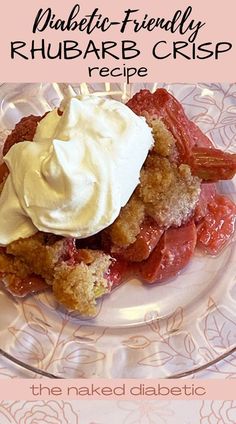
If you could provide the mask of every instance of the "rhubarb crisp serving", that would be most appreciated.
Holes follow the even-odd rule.
[[[93,95],[65,99],[59,107],[41,116],[27,116],[20,120],[6,139],[3,148],[3,161],[0,167],[1,190],[0,203],[0,275],[5,288],[14,296],[23,297],[42,291],[51,289],[57,301],[68,309],[73,310],[84,316],[95,316],[97,300],[131,278],[136,277],[145,284],[157,284],[175,277],[185,268],[192,257],[196,248],[214,256],[221,252],[233,236],[236,216],[236,205],[227,197],[220,194],[217,187],[217,181],[232,179],[236,172],[236,155],[224,152],[216,148],[213,143],[193,122],[188,119],[182,106],[169,92],[161,88],[152,93],[143,89],[125,104],[114,100]]]

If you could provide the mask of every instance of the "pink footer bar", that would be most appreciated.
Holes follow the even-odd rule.
[[[0,398],[6,400],[40,400],[63,399],[73,400],[80,399],[93,399],[97,400],[114,399],[153,399],[208,400],[233,400],[236,392],[236,380],[187,380],[175,379],[171,380],[137,379],[99,379],[91,380],[77,379],[59,380],[37,379],[30,380],[24,379],[15,379],[13,380],[0,380]]]

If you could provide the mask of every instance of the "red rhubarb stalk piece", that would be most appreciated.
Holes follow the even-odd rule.
[[[113,257],[112,260],[111,264],[107,273],[106,276],[105,276],[110,283],[112,288],[113,289],[123,283],[129,272],[129,265],[127,261],[126,261],[122,258],[117,257]]]
[[[114,253],[120,257],[132,262],[140,262],[148,258],[151,253],[156,246],[160,239],[164,231],[154,220],[148,219],[143,222],[141,227],[140,232],[135,242],[126,248],[121,248],[117,246],[112,246],[111,251],[112,255]]]
[[[236,172],[236,154],[232,154],[222,151],[218,149],[212,149],[201,147],[194,147],[191,152],[191,155],[188,161],[189,166],[190,165],[192,173],[200,178],[205,181],[209,181],[216,182],[219,180],[225,180],[232,179]]]
[[[222,179],[232,179],[236,172],[236,154],[226,153],[214,148],[213,144],[209,138],[200,130],[195,123],[188,119],[181,104],[168,92],[164,89],[158,89],[152,94],[145,89],[136,94],[127,104],[135,113],[152,119],[159,118],[162,120],[175,139],[179,155],[179,163],[186,163],[190,165],[193,174],[206,181],[216,182]]]
[[[176,141],[177,149],[178,149],[180,162],[183,163],[190,154],[192,148],[199,138],[204,139],[204,145],[207,145],[206,139],[207,137],[202,133],[200,129],[197,131],[195,126],[187,117],[181,104],[168,92],[164,89],[157,89],[153,95],[146,90],[143,90],[136,94],[127,104],[136,114],[152,118],[160,118],[174,137]]]
[[[37,275],[33,274],[24,278],[17,277],[16,275],[7,274],[7,277],[2,274],[1,278],[8,291],[13,295],[19,297],[26,297],[26,296],[41,292],[46,290],[49,289],[49,285],[47,284],[43,278]]]
[[[201,191],[198,203],[196,207],[194,217],[195,223],[199,223],[206,215],[208,212],[208,204],[212,202],[214,199],[217,193],[216,191],[216,187],[214,183],[203,183],[205,184],[201,184]]]
[[[163,281],[175,276],[187,265],[193,254],[196,245],[197,237],[196,229],[193,219],[191,222],[178,228],[171,228],[166,231],[158,244],[147,260],[138,265],[136,269],[139,277],[145,282],[150,284]]]
[[[3,162],[0,166],[0,184],[4,181],[7,176],[8,176],[9,172],[7,165],[4,163]]]
[[[4,144],[3,151],[3,156],[6,155],[10,148],[15,144],[19,142],[26,141],[32,141],[35,134],[38,123],[43,117],[31,115],[21,119],[16,125],[14,129],[12,131],[8,136]]]
[[[199,225],[197,230],[198,246],[206,252],[212,255],[218,254],[226,245],[234,233],[235,228],[236,214],[236,206],[231,200],[224,196],[220,195],[216,195],[212,202],[208,204],[208,211],[206,215]]]

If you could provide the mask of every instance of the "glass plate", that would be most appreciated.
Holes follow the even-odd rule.
[[[96,317],[88,320],[82,319],[75,313],[68,313],[58,306],[50,293],[45,293],[24,299],[13,298],[2,289],[0,296],[1,321],[0,326],[0,346],[9,359],[44,375],[73,378],[83,377],[140,378],[152,378],[182,376],[195,372],[217,361],[233,351],[236,345],[236,320],[235,316],[236,304],[236,252],[235,237],[218,257],[210,257],[197,251],[187,268],[178,276],[166,283],[152,286],[143,285],[139,280],[132,280],[117,289],[99,303]],[[194,120],[219,148],[236,153],[236,84],[84,84],[43,84],[1,84],[0,89],[0,137],[2,142],[10,130],[21,117],[33,114],[41,114],[58,105],[62,99],[69,95],[77,93],[109,96],[125,102],[136,92],[143,88],[147,88],[154,92],[157,87],[164,87],[174,94],[183,105],[189,117]],[[220,190],[236,201],[236,180],[220,184]]]

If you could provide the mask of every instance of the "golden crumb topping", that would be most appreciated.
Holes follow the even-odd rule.
[[[154,154],[149,156],[141,173],[141,181],[138,190],[139,195],[145,206],[145,212],[150,216],[161,226],[167,227],[174,226],[179,226],[189,218],[194,210],[198,201],[200,193],[200,180],[196,177],[192,177],[189,165],[180,165],[179,167],[168,160]]]
[[[153,119],[148,121],[148,123],[152,128],[153,135],[155,142],[152,151],[160,155],[160,156],[167,157],[171,156],[174,152],[175,148],[175,140],[172,134],[166,127],[162,121],[161,119]]]
[[[4,274],[4,273],[15,274],[21,278],[24,278],[29,275],[31,271],[29,266],[18,258],[14,256],[10,255],[7,255],[5,252],[1,251],[0,254],[0,272]]]
[[[33,274],[44,278],[48,285],[52,286],[56,299],[68,308],[75,310],[84,315],[93,315],[95,312],[96,299],[110,290],[110,285],[109,280],[105,277],[111,262],[110,256],[98,250],[84,249],[77,250],[75,260],[65,260],[69,249],[68,239],[55,237],[42,233],[38,233],[35,235],[25,239],[21,239],[12,243],[7,247],[6,252],[0,249],[0,270],[5,279],[9,280],[13,274],[18,278],[24,278]]]
[[[111,239],[113,243],[119,246],[124,247],[135,242],[136,238],[140,231],[140,226],[144,219],[144,206],[142,201],[134,194],[131,198],[127,204],[121,211],[119,216],[113,224],[109,227],[108,231],[110,235]]]
[[[48,284],[52,284],[54,273],[54,268],[62,254],[64,249],[63,240],[55,242],[53,245],[47,245],[44,234],[39,232],[35,235],[31,237],[24,239],[20,239],[11,243],[11,244],[7,246],[6,252],[9,254],[19,258],[27,265],[31,268],[31,272],[41,276],[45,279]]]
[[[161,227],[179,226],[188,220],[195,208],[199,198],[200,192],[200,179],[191,175],[191,171],[188,165],[181,165],[178,167],[173,160],[177,155],[174,137],[161,120],[157,118],[152,119],[146,115],[147,123],[152,127],[155,143],[145,162],[141,171],[140,179],[140,183],[133,195],[116,220],[106,231],[111,241],[115,246],[126,247],[130,245],[136,241],[137,236],[140,232],[140,228],[145,216],[149,216],[155,220]]]
[[[110,264],[110,260],[109,256],[97,251],[93,262],[89,266],[83,262],[78,266],[70,266],[66,264],[59,265],[56,269],[53,284],[53,292],[57,300],[69,309],[79,311],[80,314],[90,316],[94,315],[96,311],[96,299],[110,290],[108,281],[105,276]]]

